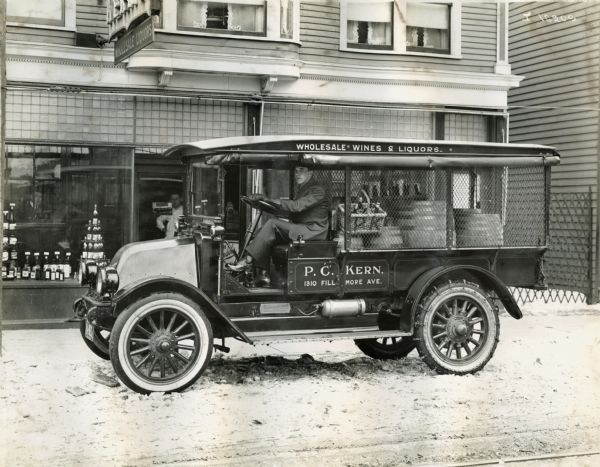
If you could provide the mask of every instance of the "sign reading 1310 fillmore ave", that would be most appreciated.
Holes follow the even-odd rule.
[[[114,47],[114,63],[117,64],[129,57],[133,54],[150,44],[154,41],[154,31],[153,18],[149,16],[148,18],[118,39]]]

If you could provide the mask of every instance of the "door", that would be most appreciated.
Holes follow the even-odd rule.
[[[184,170],[182,165],[169,165],[136,161],[135,181],[136,185],[135,194],[134,241],[142,241],[163,238],[164,234],[156,226],[157,213],[153,209],[153,203],[158,202],[168,203],[172,194],[179,194],[184,200]]]

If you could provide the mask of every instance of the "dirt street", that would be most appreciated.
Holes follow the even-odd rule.
[[[525,306],[526,317],[518,322],[507,316],[501,318],[501,340],[495,356],[480,374],[464,377],[440,376],[428,369],[414,352],[404,361],[382,362],[364,357],[351,341],[293,344],[253,347],[234,343],[230,355],[216,354],[207,374],[182,394],[141,396],[121,386],[107,387],[114,377],[111,364],[96,357],[83,345],[78,330],[5,331],[2,370],[0,437],[0,463],[5,466],[136,465],[355,465],[446,464],[455,462],[520,457],[546,453],[600,451],[600,308],[576,306]],[[586,465],[580,458],[570,465]]]

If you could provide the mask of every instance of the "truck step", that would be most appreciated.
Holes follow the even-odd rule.
[[[324,341],[330,341],[342,339],[363,339],[389,337],[400,337],[411,336],[412,334],[408,332],[395,331],[382,331],[375,327],[368,328],[342,329],[330,329],[318,331],[312,330],[296,331],[249,332],[245,334],[252,340],[253,344],[266,344],[278,342],[290,342],[313,341],[319,340]]]

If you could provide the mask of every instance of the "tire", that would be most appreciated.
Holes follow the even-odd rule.
[[[80,323],[80,332],[84,342],[91,351],[99,357],[105,360],[110,360],[109,349],[109,344],[110,332],[96,327],[94,329],[94,341],[88,339],[85,334],[86,319],[84,318]],[[108,332],[108,336],[107,336],[101,332]]]
[[[129,305],[117,318],[110,337],[110,356],[115,372],[123,383],[132,390],[144,394],[155,392],[176,392],[184,390],[195,382],[203,372],[208,364],[212,355],[213,339],[212,327],[198,304],[184,296],[172,293],[155,293]]]
[[[417,350],[426,364],[440,374],[453,374],[460,375],[474,373],[482,369],[492,357],[497,346],[500,328],[497,309],[488,294],[475,283],[465,282],[450,282],[433,288],[421,302],[416,319]]]
[[[387,337],[375,339],[358,339],[354,341],[356,345],[363,353],[372,358],[377,359],[400,359],[406,357],[416,346],[416,342],[412,339],[414,338],[406,336],[408,337]]]

